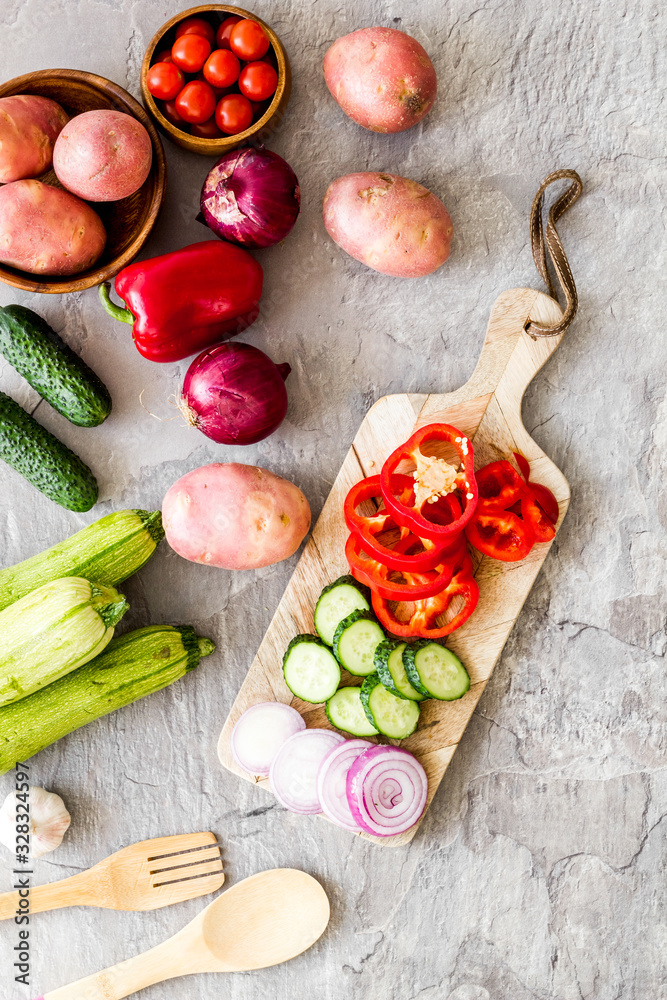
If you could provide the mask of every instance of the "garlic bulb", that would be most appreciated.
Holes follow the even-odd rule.
[[[40,787],[31,787],[29,792],[30,858],[38,858],[53,850],[59,846],[71,822],[71,818],[61,797]],[[17,844],[16,820],[17,794],[14,790],[6,798],[0,809],[0,842],[12,852],[16,854]],[[22,808],[19,813],[18,821],[19,825],[26,822],[26,811]]]

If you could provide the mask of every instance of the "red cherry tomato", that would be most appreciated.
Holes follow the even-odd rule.
[[[148,71],[146,81],[149,92],[156,98],[164,100],[173,100],[184,86],[184,76],[180,69],[173,63],[160,62],[153,65]]]
[[[229,37],[232,29],[242,18],[239,16],[234,15],[223,20],[218,29],[216,35],[216,42],[218,47],[228,49],[230,48]]]
[[[196,75],[196,79],[206,83],[211,86],[217,103],[221,98],[232,91],[237,92],[235,87],[233,86],[225,88],[219,88],[209,84],[202,70]]]
[[[262,117],[262,116],[267,109],[270,102],[266,101],[262,102],[257,102],[251,101],[254,119],[255,121]]]
[[[277,87],[278,77],[276,70],[266,62],[257,61],[248,63],[240,72],[238,84],[240,92],[251,101],[264,101],[274,94]]]
[[[157,55],[154,57],[153,64],[160,62],[165,62],[170,63],[174,62],[171,56],[171,51],[167,49],[168,50],[163,50]]]
[[[177,111],[175,101],[171,100],[164,103],[161,110],[164,116],[169,122],[178,127],[182,127],[187,124]]]
[[[191,17],[182,22],[176,29],[176,37],[177,39],[186,34],[197,34],[207,39],[212,47],[215,39],[215,31],[212,25],[203,18]]]
[[[215,119],[218,126],[224,134],[233,135],[242,132],[251,124],[253,116],[253,110],[249,100],[241,94],[231,94],[222,98],[218,104],[215,113]]]
[[[214,139],[223,138],[223,134],[218,127],[213,117],[205,122],[197,124],[193,124],[191,127],[191,133],[196,136],[208,139]]]
[[[212,88],[206,83],[198,80],[193,80],[186,84],[176,98],[176,108],[181,117],[187,122],[193,124],[199,124],[208,120],[215,113],[216,101]]]
[[[233,26],[229,37],[230,49],[241,59],[247,61],[253,61],[261,59],[267,52],[270,44],[269,39],[261,25],[251,19],[243,19],[237,24]]]
[[[176,40],[171,50],[174,63],[186,73],[196,73],[202,68],[211,51],[211,45],[203,36],[195,34],[185,34]]]
[[[210,55],[204,64],[203,73],[206,80],[210,85],[216,88],[228,88],[238,79],[240,71],[240,62],[236,55],[228,49],[215,49]]]

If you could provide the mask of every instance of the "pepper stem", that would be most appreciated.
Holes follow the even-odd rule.
[[[107,313],[117,320],[132,325],[136,318],[133,313],[129,310],[117,305],[111,301],[110,294],[110,282],[105,282],[99,286],[99,297]]]

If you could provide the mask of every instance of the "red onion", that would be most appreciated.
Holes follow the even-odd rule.
[[[230,747],[233,757],[242,769],[254,775],[265,776],[269,774],[271,762],[282,745],[294,734],[305,729],[305,721],[297,711],[284,703],[276,702],[268,702],[254,705],[243,713],[234,727],[230,741]]]
[[[428,779],[423,767],[411,753],[401,748],[390,746],[373,746],[360,754],[351,764],[347,778],[347,795],[352,815],[362,829],[376,836],[393,836],[404,832],[414,826],[423,813],[426,805],[428,789]]]
[[[317,776],[321,763],[331,749],[344,741],[344,737],[332,731],[315,728],[296,733],[281,746],[272,762],[270,770],[270,784],[275,797],[284,807],[293,812],[305,814],[314,814],[322,811],[317,791]]]
[[[373,745],[366,740],[358,739],[351,739],[333,748],[322,761],[317,780],[317,790],[322,812],[330,819],[345,829],[356,832],[360,829],[351,812],[346,793],[346,779],[351,765],[358,756]]]
[[[191,363],[185,377],[179,406],[186,419],[214,441],[225,444],[248,445],[264,439],[276,430],[285,417],[288,401],[284,381],[292,370],[288,364],[276,365],[265,353],[250,345],[235,342],[218,344],[202,353]]]
[[[214,166],[205,179],[200,200],[201,214],[199,218],[220,238],[248,247],[266,247],[274,245],[287,236],[297,219],[300,208],[300,191],[297,178],[290,166],[280,156],[268,150],[245,147],[226,153]]]

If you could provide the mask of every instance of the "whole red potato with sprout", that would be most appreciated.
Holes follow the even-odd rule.
[[[323,62],[325,81],[332,95],[345,113],[361,126],[379,133],[395,133],[406,130],[422,120],[431,108],[436,97],[437,81],[434,67],[424,48],[408,34],[391,28],[374,27],[361,29],[340,38],[328,49]]]

